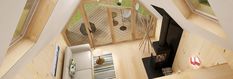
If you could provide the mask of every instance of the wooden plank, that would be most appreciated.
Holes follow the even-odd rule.
[[[221,65],[217,65],[212,67],[206,68],[202,68],[195,70],[192,69],[184,71],[177,73],[175,73],[171,75],[161,77],[157,78],[153,78],[156,79],[232,79],[233,77],[232,75],[233,71],[228,64],[219,64]]]
[[[152,38],[155,38],[156,28],[157,22],[157,18],[153,16],[155,24],[153,24],[152,32],[153,32]]]
[[[71,46],[71,44],[67,37],[66,33],[67,31],[68,26],[69,28],[68,23],[70,22],[67,22],[65,27],[63,28],[62,33],[63,36],[68,46]],[[79,10],[79,6],[77,6],[77,7],[70,18],[69,21],[73,18],[71,17],[74,17]]]
[[[131,14],[132,12],[131,17],[131,31],[132,39],[135,40],[136,39],[135,34],[135,30],[137,25],[136,24],[136,16],[137,18],[135,7],[137,2],[135,1],[137,0],[132,0],[132,3]]]
[[[66,42],[62,35],[59,35],[59,36],[55,38],[42,49],[41,50],[41,51],[37,53],[39,54],[32,59],[24,66],[22,66],[20,71],[18,71],[14,78],[11,79],[62,79],[62,74],[64,54],[65,49],[67,46]],[[58,76],[53,77],[55,76],[50,75],[51,73],[51,66],[53,65],[52,61],[54,57],[55,46],[58,45],[60,46],[60,52],[58,60],[56,75]],[[48,75],[41,75],[43,74],[50,74]],[[41,62],[39,63],[34,63],[36,62]]]
[[[116,42],[114,33],[113,28],[114,30],[113,25],[114,27],[113,23],[112,12],[111,8],[107,8],[108,17],[108,21],[110,26],[111,37],[112,39],[112,43],[115,43]]]
[[[93,38],[92,32],[91,34],[89,30],[90,28],[91,30],[90,25],[90,24],[86,13],[84,7],[83,3],[81,3],[79,9],[80,7],[80,12],[82,16],[84,24],[85,24],[85,27],[88,35],[89,41],[91,47],[94,47],[94,43],[92,38]]]
[[[64,30],[62,33],[62,35],[64,38],[64,39],[68,46],[71,46],[71,44],[67,37],[66,32],[68,30]]]
[[[224,51],[223,55],[228,64],[230,65],[233,70],[233,58],[232,60],[233,56],[233,51],[232,50],[228,50],[224,49]]]

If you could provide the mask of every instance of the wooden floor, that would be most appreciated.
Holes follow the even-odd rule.
[[[144,68],[143,63],[141,59],[142,57],[149,56],[149,55],[145,53],[144,56],[140,51],[138,46],[139,42],[139,41],[135,41],[131,42],[128,42],[116,44],[105,46],[98,47],[92,51],[94,55],[99,55],[108,53],[112,53],[113,55],[113,60],[115,67],[116,71],[116,75],[117,79],[148,79],[146,73],[146,72]]]

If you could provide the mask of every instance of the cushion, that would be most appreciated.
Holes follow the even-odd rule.
[[[89,51],[82,51],[84,52],[74,53],[73,53],[72,57],[75,59],[77,64],[76,63],[77,70],[90,69],[92,68],[92,61],[91,52]]]
[[[63,79],[71,79],[70,75],[69,74],[69,70],[70,60],[72,56],[72,54],[71,50],[67,47],[65,53],[64,59],[63,72]]]
[[[92,76],[92,70],[91,69],[87,69],[85,70],[78,71],[74,74],[76,75],[71,79],[93,79]]]
[[[70,47],[70,48],[73,53],[77,52],[90,51],[92,51],[89,49],[91,49],[89,45],[90,44],[81,44],[83,45],[79,45]]]

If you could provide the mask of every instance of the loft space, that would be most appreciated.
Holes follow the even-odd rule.
[[[0,41],[0,79],[89,79],[174,79],[200,79],[204,78],[209,79],[233,79],[233,63],[232,59],[233,53],[233,44],[231,30],[231,21],[233,17],[231,8],[233,4],[230,0],[223,1],[213,0],[166,0],[162,1],[158,0],[68,0],[16,0],[11,0],[7,1],[0,1],[0,9],[1,13],[0,24],[0,33],[1,38]]]
[[[122,3],[119,3],[118,0],[109,0],[103,1],[105,0],[102,0],[98,1],[83,1],[78,7],[69,21],[66,25],[66,29],[64,29],[64,34],[68,41],[70,45],[77,45],[87,43],[89,42],[93,47],[104,45],[121,42],[127,41],[134,40],[142,39],[144,34],[143,33],[144,29],[143,24],[146,24],[141,22],[141,20],[149,20],[149,19],[153,20],[153,26],[149,36],[153,38],[155,35],[156,17],[147,10],[141,3],[137,2],[133,2],[130,0],[123,0]],[[89,32],[85,31],[87,27],[91,31]]]

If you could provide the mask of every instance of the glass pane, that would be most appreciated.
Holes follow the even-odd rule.
[[[138,39],[142,39],[144,36],[147,23],[147,22],[149,23],[153,23],[152,25],[152,29],[150,30],[149,35],[150,37],[154,37],[155,33],[156,19],[153,15],[154,14],[152,14],[145,8],[140,4],[137,4],[135,5],[139,7],[137,8],[136,9],[137,13],[136,22],[137,23],[136,28],[136,38]]]
[[[112,3],[113,5],[118,6],[119,6],[119,2],[121,2],[121,5],[120,6],[125,8],[129,8],[132,7],[132,3],[131,0],[113,0]]]
[[[209,0],[190,0],[188,1],[194,9],[208,14],[215,16],[215,15],[208,1]]]
[[[93,37],[94,45],[96,46],[100,45],[104,45],[112,43],[112,41],[110,29],[110,25],[108,20],[108,16],[107,7],[100,5],[97,4],[99,3],[86,3],[84,7],[87,14],[88,19],[91,24],[91,28],[92,30],[91,32],[94,38]]]
[[[23,32],[25,32],[28,22],[27,20],[29,20],[29,14],[33,12],[30,11],[32,11],[33,5],[35,1],[36,0],[27,0],[27,1],[22,14],[21,16],[18,24],[13,37],[13,41],[17,39],[17,38],[22,36]]]
[[[82,21],[82,16],[80,12],[81,11],[77,11],[74,15],[72,18],[71,16],[71,18],[67,25],[68,25],[68,28],[72,28],[76,26],[74,25],[77,25],[77,22]]]
[[[82,16],[79,10],[71,17],[71,18],[68,23],[67,26],[68,28],[66,30],[66,34],[67,38],[72,46],[77,45],[84,44],[88,43],[88,36],[86,32],[85,26],[82,19]]]
[[[116,41],[116,42],[120,42],[125,41],[132,40],[131,31],[132,31],[131,28],[131,9],[123,8],[112,8],[113,18],[114,24],[113,29]]]

